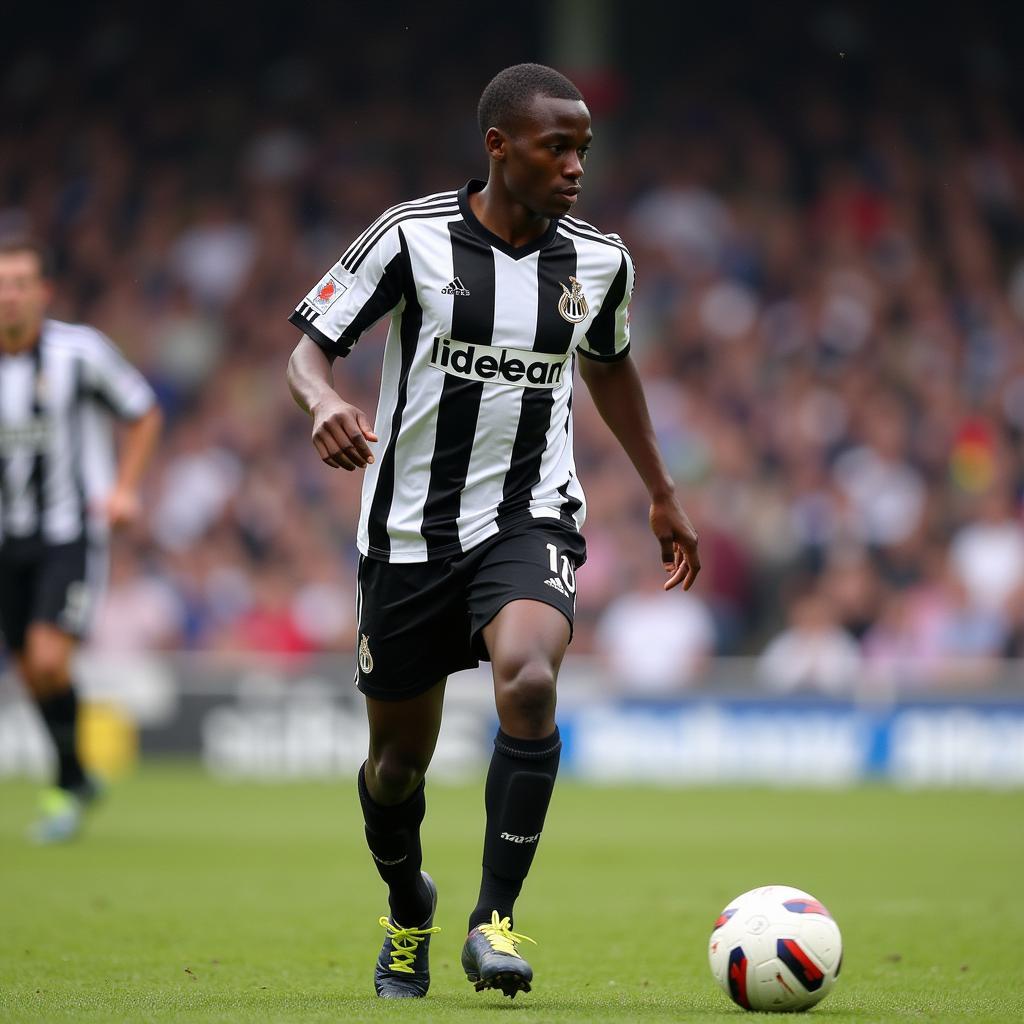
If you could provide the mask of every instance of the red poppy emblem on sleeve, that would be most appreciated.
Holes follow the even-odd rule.
[[[332,273],[328,273],[308,294],[304,302],[311,308],[309,312],[313,315],[324,314],[337,299],[347,290],[346,285],[340,282]]]

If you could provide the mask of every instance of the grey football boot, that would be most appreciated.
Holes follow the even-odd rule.
[[[476,991],[493,988],[499,989],[506,995],[513,999],[518,991],[530,992],[533,974],[531,966],[518,952],[517,944],[524,941],[535,943],[533,939],[512,931],[509,917],[499,918],[497,911],[493,911],[491,923],[479,925],[472,929],[467,937],[462,953],[461,961],[468,980],[474,984]]]
[[[375,966],[374,983],[377,995],[383,998],[420,998],[426,995],[430,985],[429,964],[429,946],[431,936],[441,930],[433,925],[437,901],[437,886],[426,872],[420,872],[431,894],[431,911],[425,923],[419,927],[407,928],[402,926],[389,916],[380,916],[379,923],[387,933]]]

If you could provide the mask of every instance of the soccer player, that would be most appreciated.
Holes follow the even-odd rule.
[[[530,989],[532,970],[519,950],[526,937],[513,931],[513,908],[536,852],[556,774],[561,743],[555,721],[556,677],[572,633],[577,570],[584,560],[584,495],[573,466],[571,400],[576,365],[601,414],[633,462],[651,496],[650,522],[660,547],[667,588],[691,586],[699,570],[696,536],[657,449],[637,371],[629,355],[628,308],[635,274],[623,241],[569,215],[578,199],[591,137],[590,113],[575,85],[545,65],[521,64],[498,73],[479,98],[479,121],[489,162],[488,179],[391,208],[360,235],[289,317],[303,333],[289,361],[288,380],[296,401],[313,419],[312,443],[328,467],[365,471],[359,532],[357,685],[365,697],[370,733],[368,756],[357,776],[369,850],[389,891],[390,916],[380,918],[386,934],[374,974],[377,995],[392,998],[424,996],[429,984],[428,951],[438,893],[421,866],[420,824],[424,816],[424,778],[438,737],[446,676],[489,659],[499,725],[486,782],[482,880],[461,959],[475,988],[500,988],[508,997]],[[378,410],[373,420],[334,391],[332,367],[373,323],[390,314]]]
[[[78,699],[71,672],[72,654],[85,634],[106,573],[108,527],[131,522],[139,512],[138,481],[160,432],[161,416],[149,385],[98,330],[44,318],[52,292],[43,250],[29,239],[0,240],[0,632],[41,714],[57,753],[56,785],[44,795],[42,817],[32,831],[36,842],[51,843],[72,839],[80,830],[84,810],[98,797],[97,782],[85,774],[77,749]],[[129,421],[116,470],[111,416]]]

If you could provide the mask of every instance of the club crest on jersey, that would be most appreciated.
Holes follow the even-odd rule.
[[[358,652],[358,662],[360,670],[365,676],[372,672],[374,665],[373,659],[369,649],[369,643],[367,634],[361,634]]]
[[[346,291],[347,287],[328,273],[308,295],[306,301],[321,314],[327,311],[340,295]]]
[[[571,288],[560,282],[563,294],[558,304],[558,310],[561,317],[569,323],[576,324],[585,320],[589,313],[589,307],[583,292],[581,283],[577,278],[570,276],[569,281]]]

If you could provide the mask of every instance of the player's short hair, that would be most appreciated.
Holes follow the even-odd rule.
[[[46,246],[36,239],[27,235],[14,234],[10,235],[0,236],[0,256],[22,253],[33,253],[37,258],[40,266],[41,276],[45,279],[51,279],[54,273],[53,260],[50,252]]]
[[[551,67],[534,63],[522,63],[507,68],[497,74],[484,89],[478,104],[478,121],[483,135],[492,126],[506,131],[516,119],[537,95],[553,98],[582,101],[583,97],[578,88],[566,77]]]

